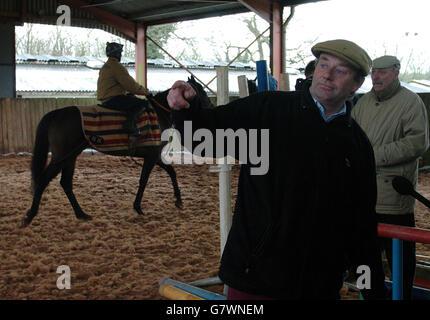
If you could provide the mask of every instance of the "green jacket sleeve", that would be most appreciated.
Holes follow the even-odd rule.
[[[413,103],[411,103],[406,113],[402,114],[401,121],[404,135],[401,139],[385,144],[378,146],[374,146],[375,158],[377,167],[390,166],[408,162],[414,160],[423,154],[427,149],[429,145],[429,139],[427,113],[424,103],[420,99],[416,99]]]
[[[122,65],[120,63],[116,63],[118,64],[115,64],[115,69],[114,71],[116,79],[121,85],[125,90],[133,94],[148,95],[150,94],[149,90],[135,81],[128,72],[126,68]]]

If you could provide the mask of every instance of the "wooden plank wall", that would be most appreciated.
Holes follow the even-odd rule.
[[[41,118],[47,113],[55,109],[75,105],[89,105],[98,103],[96,99],[88,98],[44,98],[14,99],[0,99],[0,154],[4,154],[14,152],[32,152],[36,129]]]
[[[15,152],[32,152],[36,129],[39,122],[43,115],[52,110],[66,106],[79,105],[89,105],[96,104],[97,100],[93,98],[26,98],[24,99],[0,99],[0,154]],[[430,118],[430,94],[426,93],[419,93],[426,106],[429,118]],[[423,156],[423,165],[430,166],[430,148]]]

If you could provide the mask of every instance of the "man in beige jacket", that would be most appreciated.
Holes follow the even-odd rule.
[[[124,129],[132,135],[138,136],[140,133],[135,123],[139,115],[143,111],[147,101],[136,97],[135,94],[148,96],[150,94],[149,90],[135,81],[128,72],[126,68],[120,63],[123,45],[112,42],[107,44],[106,51],[108,59],[99,72],[99,76],[97,84],[97,99],[102,101],[102,105],[108,108],[125,112],[128,117],[124,124]]]
[[[392,180],[394,176],[402,176],[410,180],[416,189],[418,174],[418,159],[427,149],[429,145],[428,122],[426,107],[418,95],[400,85],[399,77],[400,63],[395,56],[383,56],[374,60],[371,75],[373,86],[372,90],[359,99],[351,114],[366,133],[373,147],[375,156],[378,192],[376,210],[378,218],[378,222],[383,223],[415,227],[414,214],[415,200],[412,196],[399,194],[392,188]],[[403,254],[404,281],[403,286],[405,299],[410,299],[416,264],[414,242],[405,242]],[[380,238],[381,247],[386,253],[391,268],[392,261],[392,239]]]

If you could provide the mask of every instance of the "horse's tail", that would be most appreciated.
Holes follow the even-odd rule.
[[[31,163],[32,183],[33,191],[38,182],[42,172],[45,168],[47,160],[49,148],[49,140],[48,136],[49,128],[56,110],[54,110],[44,115],[39,123],[36,131],[36,135],[33,152]]]

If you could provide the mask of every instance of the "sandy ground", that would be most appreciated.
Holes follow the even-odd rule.
[[[187,165],[175,166],[185,208],[181,211],[174,206],[173,190],[167,173],[156,167],[151,175],[143,200],[144,217],[138,216],[132,208],[141,170],[129,158],[87,154],[78,158],[74,179],[75,194],[85,212],[94,218],[86,223],[76,219],[57,178],[51,182],[44,194],[38,215],[29,227],[22,229],[18,227],[31,203],[30,176],[29,165],[31,157],[27,154],[0,156],[0,299],[162,299],[158,292],[158,281],[165,276],[185,282],[216,276],[219,264],[219,225],[218,174],[209,172],[210,165]],[[70,266],[71,273],[71,289],[59,290],[56,285],[58,277],[57,268],[62,265]],[[417,227],[430,229],[430,211],[418,202],[416,214]],[[430,197],[430,174],[421,174],[419,190],[424,196]],[[235,166],[232,172],[232,194],[235,199],[239,167]],[[418,253],[430,255],[430,245],[417,244]],[[222,285],[207,288],[218,293],[222,293]],[[356,298],[354,294],[343,294],[343,299]]]

